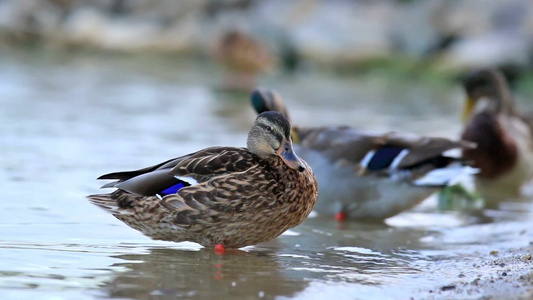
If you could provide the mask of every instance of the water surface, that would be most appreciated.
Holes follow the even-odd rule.
[[[3,299],[58,299],[129,298],[133,299],[212,298],[226,299],[295,298],[319,299],[390,298],[406,299],[418,293],[454,282],[462,272],[469,276],[467,267],[476,256],[488,256],[491,251],[527,246],[533,239],[531,213],[533,209],[528,197],[507,203],[499,209],[470,213],[437,211],[434,197],[415,210],[390,219],[384,224],[337,223],[329,218],[315,216],[277,239],[263,245],[249,247],[220,256],[195,244],[152,241],[88,202],[84,196],[97,192],[100,184],[94,178],[112,171],[136,169],[213,145],[243,146],[254,116],[246,94],[225,93],[218,88],[222,74],[218,68],[206,62],[169,57],[127,56],[34,50],[4,49],[0,54],[0,169],[2,208],[0,212],[0,293]],[[405,130],[419,133],[455,137],[459,131],[458,113],[461,102],[461,91],[455,86],[430,86],[413,79],[396,80],[379,75],[345,76],[310,71],[292,75],[276,74],[261,79],[260,84],[279,90],[285,97],[296,124],[345,124],[377,130]]]

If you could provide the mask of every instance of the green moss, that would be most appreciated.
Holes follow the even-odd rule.
[[[463,185],[459,184],[455,184],[444,188],[438,193],[438,205],[439,209],[444,210],[469,210],[482,208],[484,204],[482,199],[479,194],[473,191],[468,191]]]

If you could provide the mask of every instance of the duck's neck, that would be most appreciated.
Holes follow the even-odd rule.
[[[247,149],[251,152],[260,157],[263,159],[265,159],[274,154],[274,152],[271,147],[267,144],[263,142],[260,141],[261,138],[259,133],[258,132],[257,128],[254,127],[249,133],[247,140]]]
[[[507,114],[515,114],[515,107],[514,100],[507,84],[503,78],[499,78],[495,94],[490,97],[492,101],[496,104],[495,107],[495,112]]]

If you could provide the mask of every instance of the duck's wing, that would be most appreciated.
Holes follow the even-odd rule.
[[[244,148],[222,147],[211,147],[180,157],[169,160],[153,166],[134,171],[118,172],[102,175],[97,179],[115,179],[117,181],[104,185],[103,188],[112,187],[120,189],[136,195],[145,196],[149,196],[158,195],[163,196],[168,194],[175,193],[181,188],[201,183],[207,181],[213,177],[232,172],[241,172],[251,167],[251,164],[257,160],[257,157]]]
[[[421,136],[402,133],[403,134],[392,132],[385,135],[386,137],[386,146],[401,148],[405,150],[405,155],[398,162],[397,168],[401,169],[412,167],[424,162],[440,157],[447,157],[460,159],[460,156],[446,152],[456,149],[471,149],[476,147],[475,143],[461,140],[451,140],[446,138]]]
[[[390,132],[385,134],[379,133],[373,133],[345,126],[327,126],[325,127],[297,128],[297,133],[301,146],[321,152],[325,156],[333,163],[351,164],[369,171],[378,171],[392,169],[407,169],[442,156],[449,150],[475,146],[473,144],[463,141],[456,141],[443,138],[435,138],[403,133]]]
[[[350,164],[358,164],[368,152],[374,149],[376,145],[382,143],[380,135],[367,134],[359,130],[345,126],[324,126],[322,127],[295,127],[296,137],[300,146],[305,148],[314,150],[319,152],[326,157],[333,163]]]

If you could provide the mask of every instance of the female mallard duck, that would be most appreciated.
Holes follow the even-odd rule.
[[[225,247],[236,248],[255,244],[273,239],[288,229],[298,225],[308,216],[317,201],[317,181],[310,167],[294,153],[290,135],[290,125],[280,112],[267,112],[259,115],[249,133],[246,148],[224,147],[211,147],[140,170],[103,175],[98,179],[112,179],[119,180],[102,186],[118,188],[114,193],[88,196],[90,201],[111,213],[117,218],[133,228],[154,239],[172,241],[192,241],[207,246],[221,245]]]
[[[500,72],[494,69],[483,69],[470,73],[465,79],[463,84],[467,97],[463,114],[463,118],[466,124],[462,135],[462,139],[474,142],[479,146],[474,149],[467,149],[463,151],[464,158],[472,161],[474,166],[480,170],[475,179],[476,187],[485,200],[492,202],[519,195],[522,185],[533,178],[533,141],[532,137],[533,119],[519,114],[505,79]]]
[[[249,92],[255,85],[257,74],[268,71],[275,65],[276,61],[275,57],[270,53],[268,49],[263,46],[253,38],[239,31],[233,30],[224,34],[219,43],[217,49],[217,56],[220,63],[230,72],[226,78],[226,87],[230,88],[247,90]]]
[[[334,215],[338,221],[345,218],[382,220],[397,214],[418,204],[432,193],[469,168],[459,165],[458,159],[448,155],[450,150],[471,147],[470,143],[449,140],[444,138],[434,138],[396,133],[375,134],[344,126],[327,126],[323,127],[293,127],[292,135],[296,150],[312,167],[318,179],[320,194],[315,210],[319,213],[327,215]],[[282,112],[288,120],[287,110],[281,98],[277,93],[264,89],[256,89],[251,96],[252,105],[258,113],[270,110]]]

